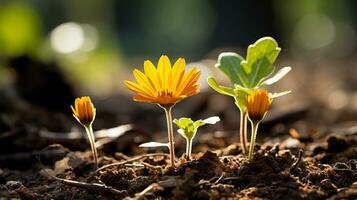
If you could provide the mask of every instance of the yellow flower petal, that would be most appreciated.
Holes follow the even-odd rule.
[[[158,62],[158,73],[161,80],[161,87],[163,91],[165,91],[169,89],[168,84],[169,86],[169,80],[171,77],[171,64],[169,59],[166,55],[162,55],[164,56],[161,56]]]
[[[145,61],[144,62],[144,68],[145,74],[150,82],[153,86],[153,87],[156,91],[161,90],[161,88],[158,79],[157,75],[157,71],[155,67],[152,63],[151,61],[147,60]]]
[[[156,95],[155,90],[148,80],[146,76],[141,72],[139,70],[135,69],[133,72],[134,76],[136,80],[139,84],[143,90],[144,90],[149,94],[153,96],[155,96]]]

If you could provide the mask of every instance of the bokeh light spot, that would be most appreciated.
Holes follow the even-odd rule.
[[[314,13],[316,14],[310,14],[303,17],[298,23],[295,28],[294,34],[294,38],[299,45],[306,49],[318,49],[326,46],[330,44],[334,41],[335,37],[335,26],[331,19],[327,15],[320,14]]]
[[[84,33],[83,29],[79,24],[72,22],[68,22],[60,25],[53,30],[50,36],[51,43],[52,47],[56,52],[65,54],[74,52],[80,49],[84,42]]]

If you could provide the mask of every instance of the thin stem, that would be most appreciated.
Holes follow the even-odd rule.
[[[168,136],[169,142],[169,146],[170,156],[171,166],[174,167],[175,165],[175,160],[174,143],[173,129],[172,122],[172,117],[171,110],[173,106],[162,106],[162,108],[164,108],[166,116],[167,122]]]
[[[256,137],[257,131],[259,124],[259,122],[257,122],[251,121],[252,130],[251,133],[251,139],[250,143],[249,156],[248,155],[249,160],[252,160],[253,159],[254,151]]]
[[[247,154],[248,152],[248,146],[247,148],[248,144],[248,140],[247,136],[248,138],[247,130],[248,122],[247,124],[248,120],[248,113],[246,112],[244,112],[244,126],[243,124],[244,130],[243,129],[244,135],[244,140]]]
[[[95,139],[93,131],[92,126],[91,124],[84,126],[90,143],[91,147],[91,149],[93,157],[95,164],[95,169],[99,168],[98,167],[98,157],[97,150],[95,144]]]
[[[243,153],[244,154],[246,155],[248,150],[247,149],[247,135],[246,130],[247,124],[246,120],[247,122],[247,113],[242,111],[240,113],[240,138],[241,146]]]
[[[186,148],[186,152],[187,160],[191,160],[192,146],[192,139],[188,139],[187,137],[186,142],[187,140]]]

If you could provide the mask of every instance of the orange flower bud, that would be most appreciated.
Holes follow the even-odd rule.
[[[95,108],[92,102],[91,101],[90,97],[86,96],[85,97],[77,98],[76,97],[74,108],[71,104],[71,108],[73,112],[73,116],[77,119],[78,122],[85,126],[90,125],[94,120],[96,112]]]
[[[264,117],[271,104],[272,101],[267,91],[266,90],[258,89],[248,96],[247,101],[247,105],[248,115],[251,120],[255,122],[257,122],[261,121]]]

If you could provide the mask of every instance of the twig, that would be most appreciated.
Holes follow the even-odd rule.
[[[216,180],[214,184],[218,184],[225,176],[225,172],[222,172],[221,176]]]
[[[304,151],[300,149],[299,152],[298,159],[293,163],[289,169],[290,172],[294,170],[300,162],[302,158],[303,152]]]
[[[155,156],[164,156],[168,157],[169,155],[165,153],[152,153],[150,154],[146,154],[142,155],[129,159],[125,161],[113,163],[111,164],[105,165],[96,170],[96,172],[98,172],[110,167],[123,165],[128,163],[137,161],[148,157]]]
[[[176,179],[175,177],[170,179],[157,182],[158,183],[153,183],[151,184],[142,191],[139,193],[135,194],[135,197],[133,198],[128,198],[132,200],[137,200],[142,198],[146,196],[149,192],[153,191],[154,192],[161,190],[165,189],[163,188],[168,188],[173,187],[177,184]]]
[[[50,170],[48,169],[46,170],[42,170],[42,174],[46,176],[48,178],[52,178],[64,184],[77,187],[104,193],[111,193],[115,195],[122,196],[120,197],[128,196],[128,194],[126,190],[118,190],[110,186],[104,185],[106,184],[92,183],[82,182],[71,180],[60,178],[55,176],[48,172]]]
[[[134,198],[132,199],[140,199],[144,197],[145,195],[146,197],[146,194],[152,191],[157,191],[162,190],[162,189],[158,183],[154,183],[152,184],[151,184],[142,191],[140,193],[136,194]]]
[[[142,162],[142,166],[143,164],[144,166],[153,170],[160,170],[163,168],[160,166],[155,166],[148,163]]]

